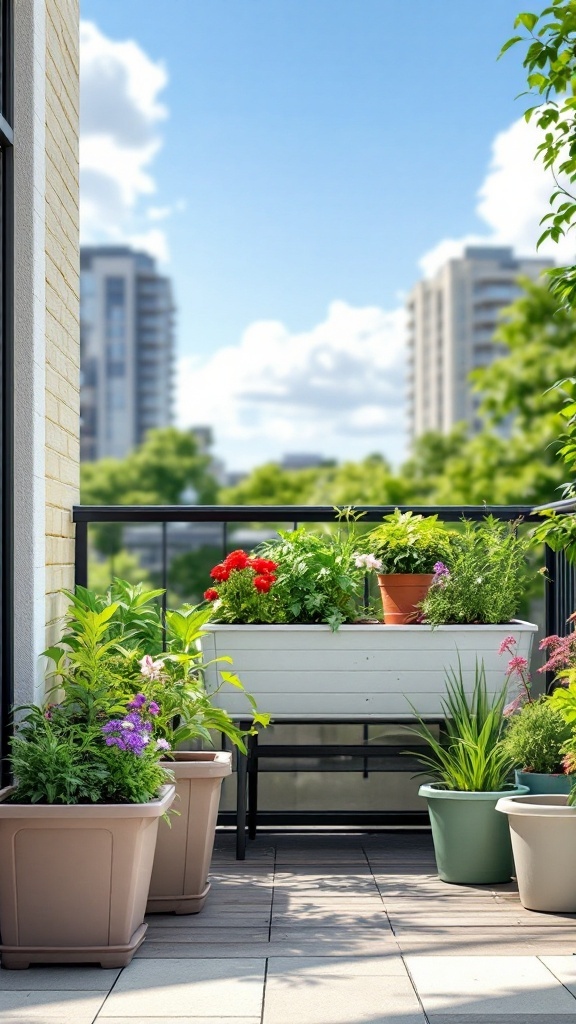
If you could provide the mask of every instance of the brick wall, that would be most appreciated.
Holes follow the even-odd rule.
[[[79,8],[77,0],[46,0],[46,219],[45,223],[46,271],[46,400],[45,462],[46,482],[46,603],[47,643],[53,642],[66,601],[58,590],[73,587],[74,565],[74,529],[71,520],[71,508],[79,497],[79,236],[78,157],[79,84],[78,26]]]

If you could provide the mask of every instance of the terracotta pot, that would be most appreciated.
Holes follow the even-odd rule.
[[[420,612],[417,605],[423,601],[429,589],[433,579],[433,574],[391,574],[387,575],[378,575],[378,581],[383,607],[385,625],[414,624]]]
[[[165,762],[175,774],[176,798],[174,809],[179,813],[171,815],[170,826],[164,820],[160,824],[147,908],[147,913],[174,912],[178,914],[195,914],[202,910],[210,888],[208,875],[213,849],[221,786],[223,778],[231,774],[231,753],[225,752],[193,751],[176,753],[174,761]]]
[[[0,918],[2,967],[12,969],[26,968],[32,963],[98,963],[107,968],[127,966],[143,940],[148,925],[143,924],[160,815],[166,812],[174,799],[175,787],[163,786],[157,799],[145,804],[123,804],[33,805],[7,803],[14,789],[5,790],[0,797]]]

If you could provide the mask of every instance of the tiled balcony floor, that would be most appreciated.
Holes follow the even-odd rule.
[[[262,835],[249,846],[246,862],[235,862],[233,836],[219,836],[213,864],[212,891],[204,911],[196,917],[150,916],[148,937],[131,965],[123,971],[104,971],[98,967],[56,968],[34,967],[22,972],[0,972],[0,1021],[25,1024],[159,1024],[429,1024],[571,1024],[576,1024],[576,916],[542,915],[521,908],[514,884],[491,887],[452,887],[437,880],[430,839],[425,835]]]

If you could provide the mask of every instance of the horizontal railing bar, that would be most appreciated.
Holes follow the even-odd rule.
[[[398,745],[368,744],[364,745],[356,744],[335,745],[327,744],[314,744],[310,745],[304,744],[283,745],[264,744],[260,743],[251,748],[250,758],[307,758],[344,757],[366,758],[385,757],[397,757],[404,754],[405,746]],[[425,752],[429,750],[428,745],[412,745],[415,752],[421,751]],[[411,743],[408,738],[406,743]]]
[[[333,523],[338,521],[333,506],[304,506],[288,505],[284,506],[176,505],[115,505],[81,505],[73,507],[73,522],[97,523],[114,522],[118,523],[209,522],[286,522]],[[464,517],[473,520],[480,520],[490,514],[503,521],[514,521],[520,518],[528,520],[538,518],[530,505],[471,505],[465,506],[449,505],[373,506],[359,505],[351,508],[355,514],[362,514],[364,522],[377,522],[398,507],[402,512],[411,511],[416,514],[428,515],[437,514],[440,520],[447,522],[457,522]]]
[[[534,513],[538,514],[544,511],[554,511],[565,512],[576,511],[576,498],[568,498],[548,503],[544,505],[538,506],[533,509]]]
[[[258,810],[258,825],[306,825],[311,826],[342,825],[355,825],[366,830],[373,826],[387,826],[391,827],[418,826],[429,831],[430,827],[428,811],[287,811]],[[218,825],[236,825],[236,811],[221,811],[218,818]]]

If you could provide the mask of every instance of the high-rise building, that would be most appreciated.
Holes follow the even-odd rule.
[[[170,280],[158,273],[153,257],[127,247],[87,246],[81,249],[81,460],[91,461],[108,456],[122,458],[142,441],[147,431],[152,428],[170,425],[173,419],[174,307]]]
[[[515,301],[521,290],[517,280],[523,276],[535,280],[553,263],[549,260],[532,258],[516,258],[510,247],[466,247],[463,257],[451,259],[430,279],[419,281],[408,297],[408,411],[410,432],[412,439],[430,430],[446,433],[458,422],[467,421],[473,431],[479,430],[478,409],[481,397],[473,393],[467,376],[473,369],[488,365],[505,350],[493,339],[503,308]]]

